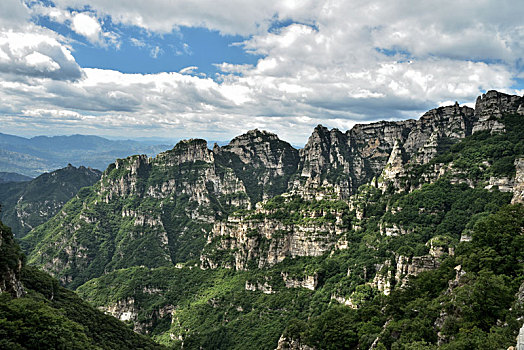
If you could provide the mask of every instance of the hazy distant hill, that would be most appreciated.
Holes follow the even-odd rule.
[[[171,147],[170,145],[153,145],[131,140],[110,140],[96,136],[85,135],[57,136],[51,137],[41,136],[26,138],[0,133],[0,172],[14,172],[28,176],[35,177],[43,173],[64,167],[69,163],[77,166],[81,165],[98,169],[104,169],[117,158],[124,158],[130,155],[139,154],[145,154],[152,156]]]
[[[1,183],[14,182],[20,182],[29,181],[33,178],[20,174],[11,172],[0,172],[0,185]]]

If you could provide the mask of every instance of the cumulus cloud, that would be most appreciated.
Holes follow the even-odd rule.
[[[79,0],[55,0],[54,3],[61,8],[68,8],[81,9],[88,5],[99,13],[111,16],[114,22],[136,26],[152,31],[162,33],[167,33],[181,26],[196,27],[201,27],[227,34],[249,35],[267,29],[275,19],[282,20],[292,18],[303,21],[310,21],[315,9],[319,9],[317,1],[311,0],[296,1],[292,0],[282,1],[278,0],[256,1],[234,0],[203,0],[190,2],[183,0],[175,0],[171,1],[155,0],[144,1],[140,0],[93,0],[89,1]]]
[[[59,80],[76,80],[82,77],[82,72],[68,48],[63,45],[55,38],[51,36],[46,32],[38,33],[38,28],[28,28],[34,30],[28,30],[21,32],[9,30],[9,31],[0,32],[0,72],[6,74],[22,77],[30,77],[49,78]]]
[[[67,25],[75,33],[85,38],[89,43],[101,46],[113,45],[118,48],[120,46],[119,37],[116,33],[109,31],[104,31],[102,24],[102,20],[96,16],[96,13],[89,11],[72,11],[68,8],[63,9],[58,7],[44,5],[41,3],[33,3],[29,9],[32,16],[35,17],[46,17],[50,20],[57,23]]]
[[[71,28],[77,33],[86,37],[89,41],[94,42],[100,42],[101,38],[102,28],[100,24],[97,19],[85,13],[76,13],[72,18],[71,24]]]
[[[107,39],[100,19],[106,16],[114,23],[136,26],[159,34],[169,32],[183,26],[208,28],[224,34],[239,34],[246,37],[238,46],[261,57],[256,64],[236,64],[229,62],[215,62],[219,72],[214,79],[193,74],[197,68],[192,65],[176,73],[126,74],[111,70],[79,68],[64,41],[45,34],[37,38],[21,31],[4,31],[0,35],[0,96],[5,103],[0,112],[9,117],[9,125],[22,125],[31,117],[32,123],[69,129],[72,125],[109,130],[125,130],[126,135],[141,135],[145,129],[160,136],[201,137],[225,139],[255,127],[267,129],[294,143],[304,143],[316,123],[347,130],[357,122],[417,117],[427,110],[449,102],[473,103],[477,95],[489,89],[520,93],[511,89],[524,57],[524,5],[510,1],[418,1],[305,1],[199,1],[190,4],[186,1],[92,0],[54,0],[55,8],[32,6],[32,10],[67,25],[91,42],[99,45]],[[130,39],[133,45],[147,48],[154,58],[163,52],[161,47],[149,47],[140,38]],[[25,76],[39,81],[16,78]]]
[[[29,12],[27,8],[22,1],[15,0],[4,0],[0,2],[0,28],[13,28],[23,26],[29,18]]]

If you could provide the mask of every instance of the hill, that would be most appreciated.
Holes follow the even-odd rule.
[[[474,109],[456,104],[430,110],[419,119],[358,125],[346,132],[317,126],[303,149],[298,150],[269,132],[253,130],[232,140],[227,146],[208,148],[205,140],[185,140],[154,158],[134,156],[111,163],[97,183],[80,191],[55,217],[30,232],[23,240],[29,254],[29,262],[46,270],[90,302],[123,320],[131,321],[136,331],[149,334],[158,342],[178,348],[268,349],[281,348],[464,349],[477,348],[496,349],[513,345],[523,316],[523,238],[524,158],[524,98],[491,91],[478,98]]]
[[[40,175],[31,181],[19,182],[0,183],[0,204],[3,210],[0,214],[0,218],[16,232],[18,238],[22,237],[33,228],[45,222],[55,215],[62,207],[69,200],[83,187],[90,186],[99,180],[101,175],[100,171],[94,169],[82,167],[77,168],[70,165],[64,168]]]
[[[64,167],[69,163],[78,166],[84,166],[99,169],[104,169],[117,158],[126,157],[133,154],[144,153],[153,156],[169,147],[165,145],[152,145],[130,140],[109,140],[102,137],[87,135],[55,136],[51,137],[41,136],[26,138],[0,133],[0,172],[15,172],[26,176],[33,177]]]
[[[104,314],[83,301],[73,292],[59,286],[58,282],[46,274],[33,267],[26,266],[20,250],[14,241],[10,228],[0,223],[0,348],[5,349],[163,349],[146,337],[136,334],[119,321],[112,317]]]

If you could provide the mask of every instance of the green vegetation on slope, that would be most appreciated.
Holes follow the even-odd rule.
[[[146,337],[135,333],[118,320],[97,310],[81,299],[73,292],[59,286],[58,281],[33,267],[25,266],[20,270],[23,260],[19,247],[14,241],[10,229],[0,222],[1,239],[0,246],[0,285],[12,283],[17,280],[22,283],[25,292],[23,296],[18,298],[8,293],[0,293],[0,348],[5,349],[159,349],[163,348]]]
[[[515,173],[514,163],[516,158],[524,154],[524,124],[522,121],[522,116],[516,115],[507,115],[502,118],[506,131],[493,134],[488,130],[478,132],[451,146],[450,149],[434,158],[428,163],[422,166],[414,166],[409,174],[410,182],[415,185],[422,181],[422,174],[432,172],[436,164],[452,164],[453,172],[448,172],[449,175],[459,173],[458,177],[464,179],[468,179],[476,182],[489,180],[490,177],[513,177]]]
[[[437,324],[440,329],[441,344],[438,349],[500,349],[514,345],[516,335],[521,325],[519,320],[524,314],[522,297],[514,298],[523,282],[524,240],[521,229],[524,225],[524,207],[520,205],[504,206],[500,211],[479,221],[475,227],[472,241],[458,245],[456,255],[445,258],[437,270],[424,272],[411,279],[405,288],[397,289],[389,297],[377,296],[356,310],[345,307],[335,307],[307,321],[295,320],[289,324],[286,333],[289,337],[321,349],[339,349],[366,348],[378,337],[378,349],[437,349]],[[462,269],[454,268],[460,265]]]
[[[147,328],[158,342],[189,348],[243,349],[250,344],[256,349],[275,349],[278,338],[284,331],[306,343],[321,348],[366,348],[381,334],[381,342],[389,348],[405,342],[422,341],[435,345],[437,340],[437,330],[433,324],[444,309],[438,302],[450,299],[445,293],[449,281],[455,278],[455,266],[462,263],[471,278],[476,280],[477,271],[461,262],[468,243],[459,243],[460,229],[475,227],[474,243],[484,223],[504,214],[492,214],[510,200],[510,194],[470,188],[441,181],[411,193],[393,197],[383,196],[373,188],[366,188],[372,192],[365,196],[364,210],[374,215],[364,219],[361,228],[347,232],[348,248],[318,257],[289,258],[269,269],[255,269],[246,271],[163,268],[158,269],[136,268],[120,270],[88,282],[78,289],[80,295],[97,306],[115,305],[119,301],[134,298],[134,305],[139,311],[137,322],[155,321]],[[409,257],[427,254],[429,248],[426,244],[432,237],[439,237],[445,246],[455,247],[460,254],[453,256],[444,253],[438,270],[422,273],[410,283],[420,283],[397,290],[388,298],[371,286],[378,264],[401,255]],[[430,209],[419,214],[420,219],[404,227],[414,229],[413,233],[389,238],[380,233],[381,218],[400,224],[405,222],[405,216],[424,204]],[[423,305],[430,304],[433,308],[422,313],[418,321],[412,321],[413,314],[408,312],[404,317],[402,303],[413,299],[420,304],[423,296]],[[303,281],[309,276],[315,276],[317,285],[314,291],[304,288],[286,288],[283,274],[288,280]],[[502,313],[512,300],[521,280],[516,280],[509,289],[510,299],[495,305],[496,313]],[[349,298],[360,307],[356,310],[337,304],[333,297]],[[511,328],[501,337],[506,344],[513,340],[515,329]],[[387,203],[395,203],[399,211],[394,215],[384,209]],[[159,310],[167,308],[175,312],[159,318]],[[443,237],[443,233],[450,223],[458,226]],[[460,328],[447,331],[450,339],[458,335]],[[463,205],[469,202],[478,202],[464,213]],[[486,278],[503,279],[498,273]],[[523,210],[518,205],[505,210]],[[268,208],[279,207],[273,202],[269,202]],[[170,333],[183,340],[171,340]],[[442,208],[442,212],[433,212],[435,208]],[[383,331],[384,324],[389,320],[388,327]],[[408,322],[422,322],[404,326]],[[490,332],[483,329],[483,337]],[[381,313],[386,306],[389,312]],[[415,336],[409,332],[421,332]]]
[[[214,164],[198,161],[155,166],[148,163],[142,168],[134,157],[108,169],[105,181],[79,193],[78,198],[64,206],[64,219],[57,217],[34,231],[25,241],[36,247],[39,255],[32,256],[33,261],[43,265],[57,258],[56,269],[64,284],[74,288],[94,306],[106,308],[132,304],[136,315],[134,326],[150,333],[156,341],[179,348],[274,349],[281,334],[319,349],[346,349],[369,348],[374,342],[378,349],[496,349],[513,345],[521,321],[523,297],[518,293],[523,281],[523,206],[509,204],[513,194],[484,186],[491,176],[514,176],[514,159],[522,156],[522,124],[517,117],[506,116],[507,133],[478,133],[448,148],[431,163],[410,168],[406,188],[414,191],[397,192],[391,187],[384,193],[370,185],[362,185],[350,204],[336,200],[306,200],[297,196],[276,196],[264,203],[262,210],[238,210],[231,199],[245,199],[246,193],[237,191],[221,197],[216,194],[216,183],[234,172],[226,162]],[[205,240],[214,219],[223,218],[232,213],[229,224],[272,223],[298,226],[305,224],[338,226],[341,230],[327,238],[344,246],[314,257],[287,257],[280,263],[260,269],[257,264],[246,264],[247,272],[228,269],[200,270],[196,266],[202,248],[215,250],[214,258],[231,263],[239,252],[247,252],[246,258],[256,261],[277,241],[284,242],[277,249],[297,242],[285,241],[288,230],[275,231],[270,239],[256,231],[237,231],[239,237],[225,237],[240,244],[218,246],[216,236],[207,244]],[[161,229],[141,224],[136,212],[153,221],[161,218],[169,244],[161,244]],[[437,180],[432,166],[449,166],[449,172]],[[261,196],[260,186],[246,191],[251,196]],[[247,238],[260,237],[258,245],[240,235],[245,233]],[[204,195],[194,200],[195,187]],[[304,230],[303,240],[313,237]],[[53,245],[71,239],[69,245]],[[75,235],[61,236],[67,229]],[[180,261],[184,267],[173,267]]]
[[[55,215],[65,203],[71,199],[81,188],[92,185],[100,179],[101,174],[98,170],[90,169],[83,167],[76,168],[71,166],[41,175],[31,181],[21,182],[0,183],[0,200],[3,210],[1,216],[2,221],[13,229],[19,239],[33,228],[45,222]]]

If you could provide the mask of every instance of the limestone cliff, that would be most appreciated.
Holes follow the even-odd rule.
[[[287,188],[287,184],[291,175],[295,173],[298,165],[298,151],[288,143],[279,139],[276,135],[268,132],[255,129],[248,132],[235,138],[227,145],[223,147],[214,146],[213,152],[219,163],[232,169],[237,177],[244,183],[247,192],[253,204],[257,202],[274,196],[283,193]]]
[[[344,213],[348,211],[348,206],[342,202],[322,203],[327,206],[314,205],[318,202],[308,202],[296,197],[277,197],[282,199],[278,206],[273,206],[267,202],[259,203],[256,210],[245,213],[236,213],[228,217],[227,221],[216,222],[207,240],[207,244],[201,258],[201,268],[214,268],[221,266],[242,270],[252,267],[260,268],[272,266],[282,261],[287,257],[308,256],[319,256],[333,249],[347,229],[343,219]],[[291,209],[296,202],[300,202],[302,206]]]
[[[63,283],[73,286],[116,269],[139,265],[154,267],[184,263],[210,268],[221,266],[242,269],[271,266],[289,257],[322,255],[335,249],[348,248],[346,235],[350,230],[359,231],[365,223],[362,219],[367,215],[354,195],[360,186],[370,184],[384,192],[388,189],[411,191],[444,176],[452,183],[465,183],[473,187],[480,183],[467,178],[449,162],[431,163],[436,156],[477,130],[501,130],[492,121],[500,122],[505,113],[523,114],[522,98],[490,91],[477,100],[476,109],[455,105],[432,109],[416,120],[376,123],[357,125],[347,132],[317,126],[303,149],[298,150],[269,132],[253,130],[235,138],[226,146],[208,149],[206,141],[197,139],[182,141],[171,150],[161,153],[155,158],[139,155],[118,160],[109,166],[98,183],[82,191],[51,220],[31,232],[24,242],[31,252],[28,259],[59,277]],[[514,201],[519,201],[522,167],[518,159],[516,178],[506,180],[495,177],[484,184],[487,189],[515,191]],[[385,236],[392,237],[412,232],[398,225],[382,221],[380,228]],[[427,164],[425,172],[415,174],[418,182],[414,185],[403,182],[411,168]],[[285,201],[271,208],[266,206],[276,195]],[[356,217],[348,221],[351,212]]]
[[[311,197],[327,186],[333,186],[338,197],[347,198],[361,185],[369,182],[382,174],[382,185],[399,177],[407,164],[425,164],[439,152],[451,144],[471,134],[476,121],[473,109],[455,104],[454,106],[442,107],[428,111],[420,119],[395,122],[385,122],[357,125],[344,134],[336,129],[330,130],[319,125],[315,129],[304,148],[300,152],[300,161],[297,175],[290,184],[290,190]]]
[[[492,132],[503,131],[504,127],[500,120],[503,114],[515,114],[524,115],[524,97],[502,93],[497,91],[491,90],[477,98],[475,106],[475,116],[477,120],[473,128],[473,132],[484,130],[491,130]]]
[[[169,265],[197,258],[204,241],[204,233],[217,218],[234,209],[248,208],[250,204],[244,185],[231,169],[217,163],[213,152],[207,148],[205,140],[189,140],[178,143],[173,149],[160,154],[155,159],[140,155],[118,160],[104,172],[100,181],[92,187],[80,192],[74,200],[66,205],[56,217],[30,234],[26,239],[27,244],[34,244],[34,249],[29,258],[32,263],[40,264],[49,272],[59,277],[64,284],[76,284],[114,269],[140,265],[152,267]]]

